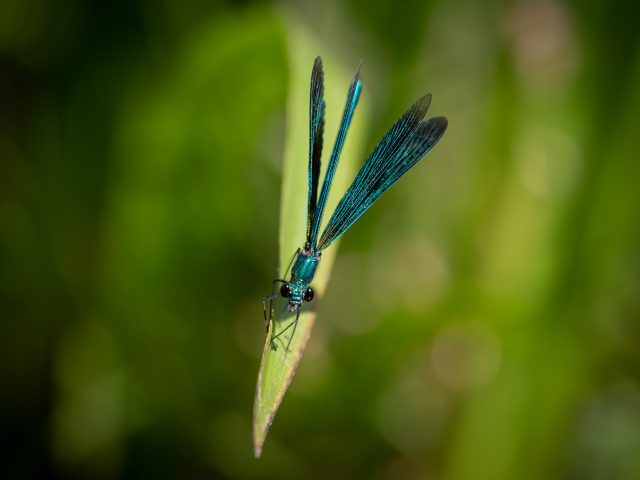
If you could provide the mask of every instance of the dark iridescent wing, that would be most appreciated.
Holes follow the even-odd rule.
[[[324,120],[325,104],[323,96],[324,92],[324,83],[322,62],[320,57],[316,57],[312,71],[310,93],[310,121],[309,144],[308,187],[307,233],[306,231],[307,243],[310,246],[310,236],[316,210],[323,141]]]
[[[437,117],[423,121],[431,101],[431,96],[427,95],[416,102],[388,131],[363,166],[342,199],[328,223],[317,245],[318,251],[322,251],[338,238],[386,191],[405,173],[413,166],[439,141],[447,128],[447,118]]]
[[[351,120],[361,92],[361,83],[358,69],[352,81],[348,94],[346,104],[341,123],[330,159],[315,213],[313,219],[311,231],[308,237],[308,242],[310,246],[315,247],[319,229],[328,195],[341,152]]]

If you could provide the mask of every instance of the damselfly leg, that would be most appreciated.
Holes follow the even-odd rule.
[[[290,351],[289,348],[292,341],[294,337],[300,315],[301,305],[296,310],[296,314],[295,319],[291,322],[281,331],[276,334],[276,335],[272,337],[270,344],[271,349],[275,351],[278,347],[275,341],[293,326],[293,330],[290,336],[285,349],[286,353]]]
[[[273,315],[273,302],[278,296],[279,290],[276,289],[276,283],[287,283],[287,280],[277,278],[272,281],[272,290],[270,294],[262,298],[263,304],[263,310],[266,332],[267,333],[269,332],[269,328]],[[285,278],[287,276],[295,259],[300,252],[300,248],[298,248],[292,257],[284,274]],[[267,319],[267,300],[269,303],[269,315]]]
[[[272,290],[270,294],[262,298],[263,304],[263,311],[265,323],[266,332],[269,333],[269,328],[273,314],[273,302],[278,296],[278,290],[276,290],[276,283],[287,283],[287,281],[283,279],[274,279],[272,282]],[[269,316],[267,319],[267,300],[269,303]]]

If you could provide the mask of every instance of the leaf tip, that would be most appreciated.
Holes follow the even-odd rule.
[[[254,444],[254,457],[257,459],[259,459],[261,455],[262,451],[262,445]]]

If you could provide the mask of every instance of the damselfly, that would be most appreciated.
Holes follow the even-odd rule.
[[[375,201],[424,156],[441,138],[447,127],[447,119],[441,116],[423,120],[431,103],[431,95],[427,94],[415,102],[386,133],[366,161],[339,203],[319,238],[318,234],[329,192],[351,120],[360,95],[362,85],[358,69],[351,83],[343,116],[326,172],[322,188],[318,198],[318,189],[323,141],[325,103],[324,98],[324,78],[321,58],[317,57],[312,70],[310,94],[310,127],[308,173],[307,227],[305,246],[294,253],[289,281],[281,278],[273,280],[271,294],[263,299],[265,322],[268,331],[273,311],[272,302],[279,295],[287,299],[287,310],[296,317],[288,326],[272,338],[272,347],[275,348],[273,341],[288,329],[293,328],[289,342],[293,339],[303,303],[312,301],[314,294],[311,284],[319,264],[322,253],[361,217]],[[269,318],[267,318],[267,302],[269,302]]]

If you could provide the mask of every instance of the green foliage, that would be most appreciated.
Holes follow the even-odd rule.
[[[0,8],[0,428],[3,438],[0,478],[204,477],[255,478],[428,478],[455,480],[640,478],[640,410],[640,163],[640,34],[634,2],[418,2],[360,1],[265,4],[261,2],[68,2],[61,3],[7,1]],[[308,135],[307,85],[313,58],[320,53],[326,66],[327,124],[325,155],[331,147],[350,77],[362,58],[363,102],[356,113],[338,173],[346,183],[375,141],[418,96],[433,93],[431,114],[449,117],[449,130],[435,150],[380,201],[343,237],[329,283],[330,257],[323,258],[316,323],[259,461],[251,451],[252,404],[264,338],[261,298],[268,293],[277,262],[282,271],[302,239]],[[279,400],[275,393],[263,403],[262,432]],[[273,392],[282,393],[286,381],[276,381]]]

